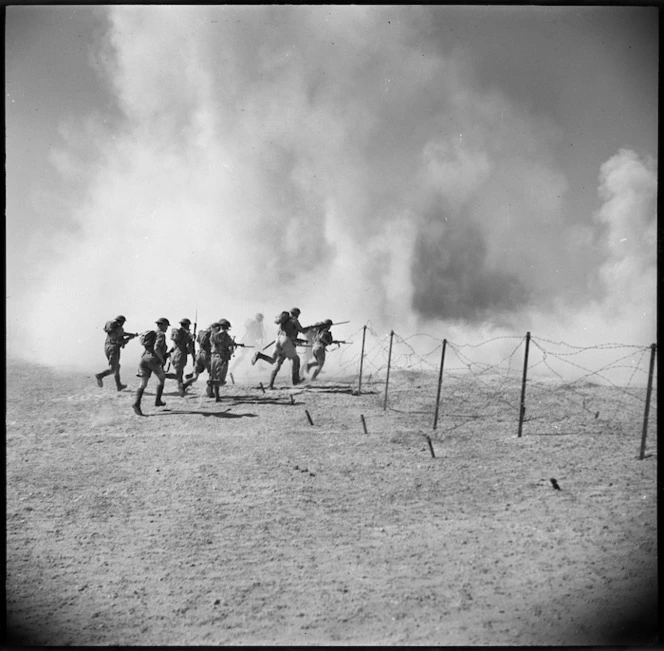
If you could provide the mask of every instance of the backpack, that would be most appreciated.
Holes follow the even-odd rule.
[[[155,346],[157,336],[156,332],[152,330],[148,330],[140,335],[139,339],[140,343],[144,346]]]
[[[209,348],[210,344],[211,331],[208,329],[200,330],[197,336],[197,341],[201,347]]]

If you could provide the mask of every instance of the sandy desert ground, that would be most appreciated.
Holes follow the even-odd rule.
[[[7,495],[7,620],[10,644],[57,645],[648,645],[657,642],[657,426],[652,417],[645,459],[639,459],[641,424],[638,413],[625,420],[604,418],[618,400],[613,389],[589,384],[531,390],[533,415],[517,438],[517,421],[502,399],[489,400],[490,391],[519,390],[497,381],[478,386],[450,379],[437,430],[431,429],[436,377],[394,370],[387,408],[381,382],[366,380],[358,396],[356,378],[322,374],[317,382],[291,388],[284,368],[273,391],[262,391],[257,378],[225,386],[220,404],[203,397],[202,381],[183,398],[167,383],[164,408],[154,408],[154,380],[143,402],[146,418],[136,417],[130,407],[138,381],[131,368],[124,371],[130,388],[118,393],[108,380],[100,390],[91,373],[62,373],[9,359],[7,363],[6,453]],[[569,392],[583,401],[583,410],[567,408]]]

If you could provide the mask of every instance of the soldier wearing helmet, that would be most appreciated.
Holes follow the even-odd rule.
[[[231,327],[230,321],[221,318],[218,323],[220,327],[214,331],[210,337],[211,351],[210,374],[210,380],[216,403],[221,400],[219,393],[220,386],[225,385],[229,361],[234,351],[234,342],[228,331]]]
[[[311,328],[313,332],[313,347],[312,349],[313,359],[305,364],[305,372],[309,373],[312,368],[315,368],[310,380],[315,380],[325,364],[326,354],[326,347],[333,342],[333,337],[330,329],[333,324],[331,319],[314,324]]]
[[[163,316],[155,322],[158,327],[156,333],[155,352],[159,358],[163,366],[165,366],[167,359],[169,355],[168,350],[168,346],[166,340],[166,332],[170,324],[169,320]]]
[[[239,342],[245,346],[240,347],[230,368],[235,369],[244,358],[247,352],[247,348],[253,347],[262,348],[264,344],[265,335],[263,322],[265,316],[261,313],[257,313],[254,317],[247,320],[244,324],[245,331]]]
[[[171,361],[175,371],[174,376],[178,383],[179,396],[184,397],[185,393],[184,380],[184,369],[187,363],[188,355],[194,356],[194,343],[192,335],[189,329],[191,322],[187,317],[180,320],[180,328],[173,328],[171,331],[171,339],[173,343],[171,350]]]
[[[160,352],[155,348],[159,339],[159,334],[163,335],[168,325],[168,319],[161,319],[156,322],[160,329],[157,331],[151,330],[144,333],[140,336],[140,341],[144,348],[144,351],[139,362],[139,366],[137,375],[141,378],[141,384],[137,390],[135,400],[132,406],[135,413],[140,416],[144,415],[141,408],[141,401],[149,380],[153,372],[158,378],[158,382],[155,401],[155,406],[165,406],[165,404],[161,399],[163,392],[166,375],[163,367],[165,360]]]
[[[184,383],[185,390],[192,384],[197,381],[201,373],[206,371],[211,379],[211,337],[214,332],[220,329],[220,322],[214,322],[205,329],[201,329],[197,335],[196,340],[199,345],[194,367],[194,373],[193,377]],[[213,397],[213,390],[210,382],[208,379],[206,390],[207,397]]]
[[[105,323],[103,330],[107,333],[104,351],[108,361],[109,368],[95,375],[96,380],[99,387],[103,387],[103,378],[113,373],[117,390],[120,391],[127,387],[120,381],[120,352],[127,342],[138,335],[130,333],[125,333],[124,326],[126,319],[123,315],[119,315],[112,320]]]
[[[292,384],[297,385],[300,381],[300,358],[296,350],[296,346],[298,342],[298,333],[307,331],[300,324],[298,319],[300,312],[299,308],[293,308],[290,312],[284,311],[275,319],[275,323],[279,325],[279,329],[272,356],[268,356],[259,351],[255,353],[252,359],[252,366],[260,359],[276,366],[271,373],[269,388],[273,389],[276,377],[284,361],[289,358],[292,362]]]

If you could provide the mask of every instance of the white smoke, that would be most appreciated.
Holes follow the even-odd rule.
[[[268,332],[275,314],[298,304],[305,323],[327,318],[412,332],[418,329],[462,341],[533,328],[575,342],[590,323],[596,341],[612,338],[646,344],[654,337],[655,229],[656,164],[623,150],[601,168],[601,210],[582,227],[568,224],[563,209],[569,183],[548,154],[559,135],[557,126],[496,93],[476,89],[466,64],[416,38],[427,18],[423,8],[411,8],[388,26],[391,9],[376,7],[115,6],[109,8],[109,29],[93,60],[114,91],[121,118],[91,114],[78,131],[66,128],[52,162],[65,175],[84,177],[86,190],[74,212],[80,229],[55,241],[38,290],[19,301],[8,322],[10,350],[51,363],[95,371],[104,366],[102,323],[124,313],[129,332],[152,328],[157,317],[198,319],[200,327],[225,316],[240,336],[243,320],[258,311],[265,313]],[[601,268],[588,267],[583,246],[601,247]],[[83,139],[97,153],[94,161],[76,159]],[[138,345],[129,344],[124,364],[137,360]]]

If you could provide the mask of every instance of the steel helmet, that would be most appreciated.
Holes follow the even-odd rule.
[[[122,315],[120,315],[115,318],[115,321],[120,321],[124,322],[126,321],[126,317]]]
[[[164,317],[160,318],[156,321],[157,324],[162,325],[170,326],[170,323],[168,319]]]
[[[324,321],[324,323],[327,327],[331,327],[333,325],[333,321],[330,319],[328,319]]]
[[[291,314],[298,316],[300,315],[301,311],[299,308],[295,307],[291,309]]]
[[[210,329],[215,328],[221,327],[219,322],[212,322],[209,327]]]
[[[224,319],[220,319],[219,324],[222,328],[226,329],[231,328],[231,324],[228,320]]]
[[[264,317],[265,316],[261,313],[258,313],[255,315],[255,319],[258,321],[262,321]]]
[[[179,323],[183,325],[187,325],[187,326],[191,324],[191,321],[187,318],[182,318]]]

